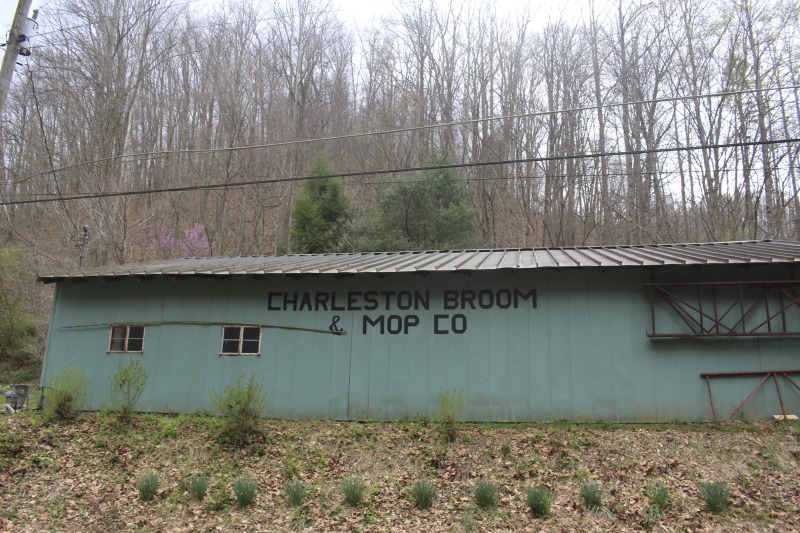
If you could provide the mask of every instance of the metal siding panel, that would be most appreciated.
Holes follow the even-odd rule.
[[[549,315],[549,328],[547,332],[549,345],[550,420],[572,419],[573,401],[572,355],[570,343],[571,327],[568,282],[567,273],[562,271],[547,277],[553,280],[546,284],[549,296],[548,307],[540,307],[541,311]]]

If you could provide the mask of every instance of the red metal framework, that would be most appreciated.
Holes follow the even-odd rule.
[[[800,392],[800,387],[788,374],[800,374],[800,369],[794,370],[772,370],[750,371],[728,372],[703,373],[699,375],[706,380],[710,402],[711,404],[713,421],[717,422],[717,415],[712,392],[711,383],[711,377],[732,377],[763,376],[759,383],[755,386],[745,399],[741,402],[729,417],[730,420],[736,415],[770,377],[774,380],[780,404],[783,419],[786,420],[787,416],[783,397],[777,376],[782,376]]]
[[[652,322],[652,331],[647,333],[648,337],[721,337],[784,336],[800,335],[800,297],[795,291],[800,281],[782,281],[667,283],[649,283],[645,285],[650,291]],[[665,302],[688,330],[667,332],[657,330],[657,302]]]

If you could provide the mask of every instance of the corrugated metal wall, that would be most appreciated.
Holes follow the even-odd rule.
[[[651,329],[650,297],[643,284],[653,280],[650,270],[618,268],[505,271],[419,275],[308,276],[300,279],[272,275],[258,280],[245,276],[215,281],[205,278],[98,281],[59,284],[49,336],[43,380],[48,381],[57,368],[84,367],[91,376],[92,408],[108,405],[108,379],[122,359],[139,358],[151,369],[151,381],[139,407],[147,411],[213,411],[210,390],[218,390],[242,373],[254,373],[268,391],[274,417],[396,420],[435,413],[439,390],[462,388],[465,397],[465,419],[493,421],[539,421],[565,419],[580,421],[634,421],[709,420],[712,414],[702,372],[798,368],[800,339],[647,339],[646,332]],[[295,326],[327,330],[333,323],[347,332],[339,336],[318,332],[264,328],[261,356],[220,356],[222,325],[158,324],[167,321],[207,321]],[[685,268],[664,268],[655,273],[656,281],[761,280],[790,278],[788,267],[718,268],[702,272]],[[142,355],[107,353],[109,323],[148,323]],[[713,388],[719,415],[728,416],[760,378],[715,379]],[[781,412],[774,385],[767,383],[741,413],[744,418],[762,418]],[[791,386],[781,387],[789,413],[800,412],[800,394]],[[662,304],[658,309],[659,326],[683,327]],[[536,305],[521,296],[515,309],[513,295],[524,295],[536,290]],[[346,307],[349,296],[351,310],[330,310],[334,292],[338,307]],[[317,311],[304,309],[304,293]],[[789,320],[800,320],[795,310]]]

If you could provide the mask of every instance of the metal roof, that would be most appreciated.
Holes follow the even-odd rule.
[[[706,265],[800,263],[800,241],[751,241],[675,244],[508,249],[477,249],[441,251],[378,252],[238,257],[222,257],[175,259],[122,265],[60,271],[40,274],[38,280],[46,283],[69,279],[92,278],[143,277],[160,275],[177,276],[282,275],[381,273],[492,270],[502,269],[650,267],[673,265]]]

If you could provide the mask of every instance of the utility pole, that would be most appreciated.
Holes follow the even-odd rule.
[[[2,64],[0,67],[0,120],[3,116],[15,66],[20,42],[19,38],[27,18],[33,0],[18,0],[17,8],[6,46]]]

